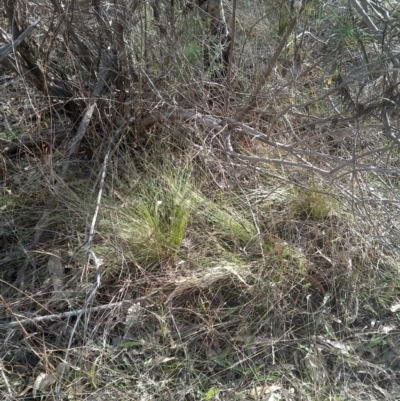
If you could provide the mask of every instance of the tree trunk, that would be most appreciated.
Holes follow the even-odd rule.
[[[228,27],[226,21],[222,0],[198,0],[197,3],[205,12],[205,18],[211,18],[212,20],[209,29],[209,33],[210,37],[209,44],[205,52],[205,67],[210,70],[212,78],[222,78],[226,76],[227,68],[229,64],[230,48],[230,37]]]

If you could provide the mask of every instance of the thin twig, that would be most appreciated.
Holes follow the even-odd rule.
[[[12,397],[12,390],[9,383],[6,375],[5,374],[3,366],[2,360],[0,360],[0,369],[1,375],[3,379],[5,385],[10,396]]]
[[[271,74],[275,65],[276,64],[285,45],[291,33],[296,25],[297,20],[297,16],[294,16],[289,23],[286,29],[285,33],[277,47],[274,54],[271,59],[268,66],[259,83],[255,89],[254,89],[245,105],[235,118],[240,122],[254,106],[257,100],[257,97],[264,86],[267,80]]]

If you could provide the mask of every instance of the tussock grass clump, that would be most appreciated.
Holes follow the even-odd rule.
[[[296,219],[303,220],[321,221],[325,220],[339,211],[340,207],[337,201],[332,194],[325,192],[323,186],[312,183],[310,189],[306,189],[295,187],[292,191],[293,195],[288,212]]]
[[[153,166],[145,176],[132,171],[131,179],[134,183],[125,196],[125,203],[123,209],[117,214],[116,221],[119,236],[125,241],[126,245],[135,261],[144,266],[152,266],[169,262],[174,263],[185,234],[190,219],[194,196],[194,186],[191,174],[191,167],[187,165],[177,168],[166,162],[157,168]]]
[[[202,195],[197,198],[196,209],[196,214],[199,221],[207,224],[210,234],[217,237],[222,245],[232,250],[240,250],[247,246],[251,246],[257,236],[257,230],[248,211],[244,211],[243,203],[239,200],[232,197],[223,198],[216,201],[207,199],[206,195]]]

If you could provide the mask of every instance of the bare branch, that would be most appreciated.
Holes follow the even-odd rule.
[[[294,16],[287,27],[285,33],[277,47],[272,58],[269,63],[268,67],[263,76],[261,80],[257,86],[253,91],[249,97],[248,101],[235,118],[240,121],[243,120],[246,115],[254,106],[257,100],[257,97],[264,86],[267,80],[271,74],[275,65],[276,64],[283,49],[286,43],[288,38],[296,25],[297,20],[297,16]]]
[[[4,60],[9,54],[13,52],[15,48],[19,46],[23,40],[27,37],[38,24],[40,22],[40,18],[39,18],[28,27],[24,32],[19,35],[17,39],[13,41],[9,44],[0,48],[0,62]]]

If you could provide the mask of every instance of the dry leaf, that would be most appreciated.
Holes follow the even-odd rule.
[[[53,286],[55,292],[59,292],[63,286],[64,276],[64,274],[62,262],[59,256],[55,255],[51,255],[48,261],[48,268],[52,282]]]
[[[266,385],[264,386],[257,386],[250,390],[249,395],[252,399],[271,401],[280,400],[281,398],[278,392],[281,390],[281,386],[272,385],[270,386]]]
[[[126,325],[130,325],[130,326],[138,321],[139,317],[143,314],[143,309],[140,304],[141,303],[134,303],[133,305],[129,307],[126,318],[125,323]]]
[[[33,386],[33,397],[37,397],[36,396],[38,390],[42,390],[54,383],[58,379],[53,375],[48,374],[44,373],[40,373],[36,379]]]

